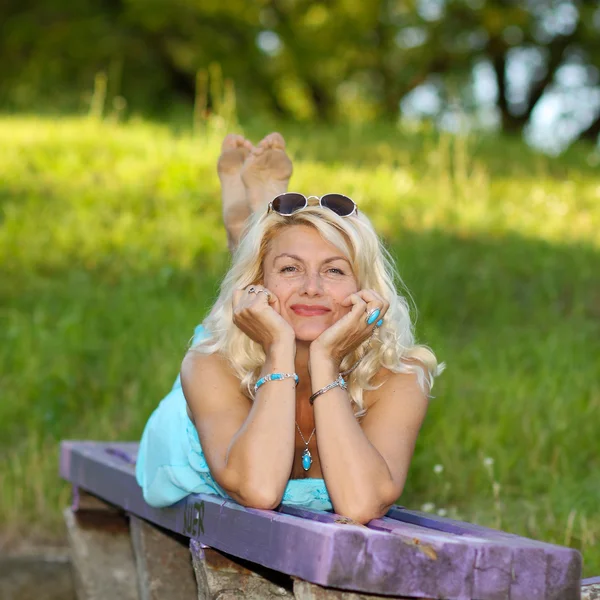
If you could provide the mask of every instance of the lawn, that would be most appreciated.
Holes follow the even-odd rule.
[[[598,151],[581,145],[560,158],[541,157],[514,140],[455,137],[387,125],[359,128],[280,125],[296,164],[291,189],[317,194],[336,190],[350,195],[373,221],[397,260],[399,271],[418,308],[417,333],[449,367],[438,380],[401,503],[582,550],[587,576],[600,574],[599,458],[600,368],[600,184]],[[193,329],[210,307],[228,263],[215,166],[225,126],[215,119],[196,134],[142,121],[119,125],[78,118],[1,117],[0,122],[0,526],[5,544],[22,532],[41,540],[63,535],[60,509],[69,502],[69,489],[57,477],[58,440],[66,439],[138,440],[149,413],[172,384]],[[249,123],[244,131],[255,139],[267,131],[267,124]]]

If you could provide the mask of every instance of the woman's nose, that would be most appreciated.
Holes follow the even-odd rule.
[[[304,291],[309,294],[318,294],[322,293],[323,289],[322,281],[320,274],[316,273],[314,274],[308,274],[304,277],[303,286]]]

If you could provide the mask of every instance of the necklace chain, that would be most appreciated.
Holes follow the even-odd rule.
[[[315,433],[316,429],[316,427],[314,428],[310,436],[309,437],[308,441],[306,441],[301,431],[297,422],[296,421],[296,426],[304,444],[308,447],[309,444],[312,438]]]

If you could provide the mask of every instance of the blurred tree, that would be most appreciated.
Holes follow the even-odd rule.
[[[459,97],[462,110],[477,112],[482,69],[486,69],[499,125],[507,132],[523,133],[537,111],[550,97],[576,125],[579,137],[596,140],[600,131],[600,6],[597,0],[282,0],[171,0],[107,0],[100,5],[92,0],[4,0],[0,11],[0,104],[8,109],[39,108],[40,101],[65,110],[81,109],[82,91],[90,92],[97,72],[108,73],[108,106],[116,96],[124,96],[132,109],[164,114],[180,103],[190,106],[194,100],[197,72],[217,62],[225,76],[235,81],[241,115],[263,111],[294,119],[331,121],[337,119],[397,119],[402,106],[425,86],[436,91],[438,104],[428,112],[439,117]],[[208,108],[218,100],[208,93]]]
[[[471,68],[480,61],[487,61],[493,68],[496,86],[496,101],[503,131],[521,133],[530,121],[533,113],[547,94],[558,92],[560,87],[587,91],[591,102],[592,121],[580,131],[579,136],[595,140],[600,132],[600,105],[598,81],[600,70],[600,4],[595,0],[452,0],[437,2],[433,0],[420,5],[438,5],[439,9],[434,17],[433,24],[442,24],[442,35],[447,41],[447,50],[452,55],[458,53],[461,59],[468,53]],[[427,23],[431,31],[431,17],[422,9],[418,13],[421,17],[423,26]],[[511,77],[511,70],[521,72]]]

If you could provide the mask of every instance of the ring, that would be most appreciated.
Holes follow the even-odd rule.
[[[265,293],[266,294],[268,299],[270,299],[271,295],[267,290],[261,289],[260,290],[256,290],[255,293],[257,294],[261,293]]]
[[[248,293],[257,293],[255,288],[256,287],[252,286],[251,287],[247,289]]]
[[[377,321],[380,313],[380,309],[378,308],[374,308],[376,309],[371,310],[367,315],[366,321],[367,325],[370,325]]]
[[[383,317],[376,322],[375,327],[376,329],[381,327],[383,323]]]

